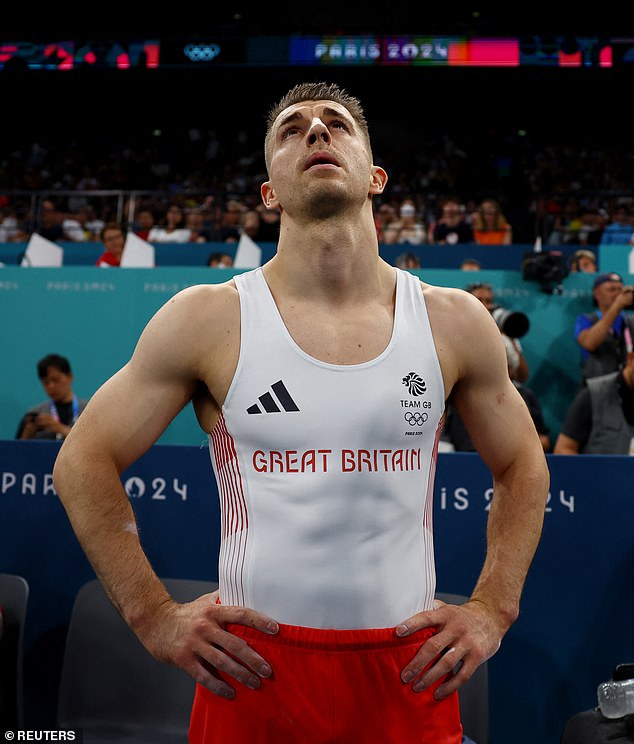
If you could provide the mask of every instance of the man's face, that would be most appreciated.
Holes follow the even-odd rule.
[[[72,389],[73,375],[65,373],[55,367],[48,367],[45,377],[41,378],[41,382],[47,396],[57,403],[69,402],[73,396]]]
[[[480,300],[485,307],[491,312],[495,306],[493,294],[492,290],[486,287],[479,287],[473,289],[471,293]]]
[[[368,199],[368,193],[376,193],[375,173],[383,170],[372,165],[369,148],[364,137],[347,109],[336,102],[321,100],[294,104],[280,113],[271,130],[269,160],[269,180],[261,187],[264,204],[270,208],[277,206],[291,214],[296,207],[310,208],[316,216],[326,216],[344,201]]]
[[[104,231],[103,237],[102,241],[106,250],[116,256],[121,256],[125,246],[125,239],[122,231],[113,229],[109,229]]]
[[[623,284],[621,281],[611,280],[602,283],[594,289],[594,296],[599,308],[605,308],[610,306],[623,289]]]
[[[591,258],[587,256],[581,256],[578,261],[579,272],[586,273],[595,273],[597,269],[595,261]]]

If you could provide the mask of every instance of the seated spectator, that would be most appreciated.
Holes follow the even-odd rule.
[[[150,231],[155,225],[155,220],[153,211],[148,208],[142,208],[137,211],[133,227],[133,231],[137,236],[148,242],[148,238]]]
[[[602,245],[610,245],[629,244],[632,240],[634,233],[634,227],[629,209],[624,205],[617,205],[612,214],[610,221],[603,230],[600,243]]]
[[[441,210],[441,215],[438,220],[430,225],[428,232],[428,238],[430,243],[439,244],[447,244],[451,245],[474,242],[474,233],[471,224],[465,219],[464,212],[464,208],[460,200],[453,198],[447,198],[442,203]]]
[[[164,224],[154,226],[149,230],[147,241],[153,243],[185,243],[190,241],[191,237],[191,230],[185,226],[183,209],[178,204],[171,204],[166,211]]]
[[[411,269],[421,269],[421,262],[419,257],[416,253],[409,251],[398,255],[395,260],[395,265],[399,268],[408,270]]]
[[[589,379],[577,393],[567,411],[561,430],[554,447],[554,454],[593,454],[622,455],[633,454],[634,436],[634,353],[629,352],[623,369]]]
[[[417,245],[426,243],[426,234],[425,227],[422,221],[417,217],[415,203],[410,199],[405,199],[401,204],[399,211],[399,219],[390,222],[384,229],[383,236],[385,244],[412,244]]]
[[[64,235],[64,239],[76,242],[91,242],[99,239],[100,233],[104,226],[104,222],[96,217],[94,207],[87,205],[80,208],[75,215],[68,215],[63,219],[62,226]]]
[[[15,237],[16,233],[21,230],[22,226],[21,226],[16,213],[15,210],[8,206],[5,206],[0,209],[0,243],[5,242],[16,242]]]
[[[39,217],[35,231],[41,236],[53,242],[64,240],[63,221],[65,217],[64,213],[60,211],[53,200],[48,198],[42,200],[40,208]]]
[[[236,200],[229,200],[222,211],[220,223],[211,233],[211,242],[218,242],[233,243],[239,241],[242,230],[242,222],[247,209],[242,203]]]
[[[105,225],[101,232],[100,238],[104,247],[104,251],[97,260],[96,266],[104,268],[107,267],[119,267],[125,246],[125,234],[123,229],[117,222],[110,222]]]
[[[67,358],[57,354],[49,354],[37,363],[37,373],[48,400],[29,409],[20,422],[16,434],[16,439],[64,439],[87,404],[87,400],[78,397],[73,391],[73,376],[70,364]]]
[[[280,213],[278,209],[269,209],[263,204],[259,204],[254,209],[250,209],[244,213],[242,220],[242,229],[255,243],[277,243],[279,238],[280,222]]]
[[[481,263],[477,259],[469,257],[465,257],[461,263],[460,269],[464,271],[480,271],[482,268]]]
[[[210,231],[205,228],[205,214],[198,208],[190,208],[186,210],[185,221],[186,228],[190,230],[190,238],[189,242],[196,243],[205,243],[210,242]]]
[[[583,207],[581,213],[580,218],[581,224],[578,233],[579,244],[584,246],[591,245],[599,245],[606,225],[606,215],[605,210],[587,207]]]
[[[570,273],[597,273],[597,261],[596,254],[592,251],[588,249],[579,249],[573,254],[570,261]]]
[[[220,252],[213,252],[209,257],[207,263],[207,267],[218,268],[229,268],[233,267],[234,262],[233,258],[230,253]]]
[[[383,203],[375,213],[375,222],[379,243],[385,243],[385,233],[389,225],[398,219],[397,209],[391,203]]]
[[[599,274],[594,281],[592,290],[594,311],[577,316],[575,323],[575,337],[580,347],[582,376],[584,380],[618,370],[626,362],[627,334],[634,335],[634,316],[624,311],[632,308],[634,293],[632,286],[624,286],[622,277],[615,272]]]
[[[472,218],[472,223],[474,234],[475,242],[479,244],[494,245],[507,245],[512,243],[512,229],[506,218],[502,212],[500,204],[495,199],[487,199],[482,201]]]

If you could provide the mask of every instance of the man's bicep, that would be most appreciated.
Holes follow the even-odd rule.
[[[494,472],[502,471],[532,442],[539,442],[536,429],[527,406],[510,379],[501,384],[482,388],[475,386],[463,395],[456,398],[456,406],[476,448],[489,468]]]
[[[190,387],[185,381],[170,380],[155,374],[147,374],[131,361],[108,380],[92,397],[71,431],[68,438],[75,446],[113,459],[120,469],[125,469],[152,446],[173,419],[191,398]]]

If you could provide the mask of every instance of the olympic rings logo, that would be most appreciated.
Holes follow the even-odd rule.
[[[211,61],[220,54],[221,50],[220,46],[216,44],[188,44],[184,49],[184,54],[193,62],[207,62]]]
[[[425,412],[409,412],[409,411],[404,414],[404,418],[407,423],[411,426],[422,426],[428,419],[428,414]]]

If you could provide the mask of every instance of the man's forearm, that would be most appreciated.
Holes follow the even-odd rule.
[[[119,472],[114,463],[106,459],[82,457],[81,464],[76,454],[62,448],[54,467],[54,484],[78,539],[97,575],[114,605],[141,639],[146,635],[157,609],[171,598],[153,570],[140,544],[134,513],[122,486]]]
[[[498,617],[504,633],[518,616],[520,599],[526,577],[540,539],[549,484],[548,469],[537,460],[529,467],[516,468],[517,473],[506,473],[494,483],[494,493],[489,514],[487,530],[487,553],[484,565],[471,598],[486,604]]]

